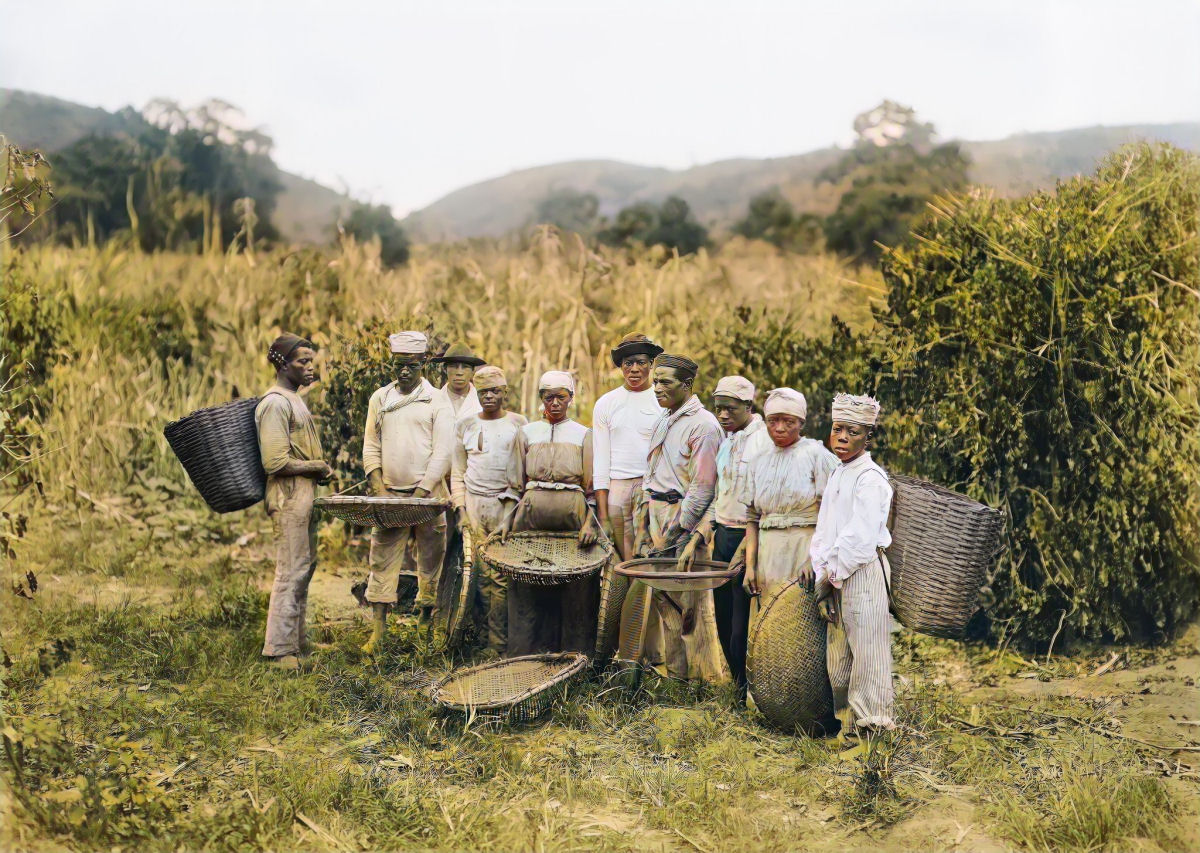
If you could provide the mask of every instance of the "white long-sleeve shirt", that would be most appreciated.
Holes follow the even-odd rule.
[[[632,479],[645,475],[650,438],[655,424],[663,412],[651,388],[640,392],[633,392],[622,386],[601,396],[595,405],[593,413],[594,489],[608,489],[612,479]]]
[[[503,418],[486,420],[474,415],[460,419],[456,425],[456,438],[451,477],[451,498],[456,507],[465,507],[467,493],[496,497],[503,495],[508,489],[508,472],[512,445],[519,431],[527,422],[526,417],[509,411]]]
[[[372,471],[381,469],[385,486],[390,489],[407,490],[419,487],[440,495],[445,494],[455,437],[453,411],[438,390],[423,379],[421,384],[415,391],[412,400],[402,407],[386,411],[405,396],[392,383],[377,390],[370,398],[364,434],[363,454],[364,472],[369,475]]]
[[[893,492],[885,471],[872,460],[868,451],[850,462],[840,464],[830,477],[822,498],[815,532],[810,544],[810,555],[817,581],[827,580],[834,586],[840,588],[843,582],[855,572],[877,559],[877,549],[889,547],[892,539],[886,526]]]
[[[437,390],[451,407],[456,422],[465,418],[478,414],[483,410],[479,401],[477,391],[472,385],[465,395],[459,396],[453,393],[448,382]]]

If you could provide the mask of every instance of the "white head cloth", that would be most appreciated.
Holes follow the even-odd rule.
[[[562,371],[547,371],[541,377],[539,383],[539,392],[543,390],[560,388],[565,389],[574,395],[576,389],[574,380],[569,373]]]
[[[428,349],[428,339],[423,333],[416,331],[402,331],[389,336],[388,340],[392,353],[418,355],[425,354]]]
[[[494,388],[507,386],[507,381],[505,375],[499,367],[488,365],[478,368],[475,372],[473,378],[473,384],[477,390],[484,390]]]
[[[832,420],[868,426],[876,426],[880,410],[880,404],[872,397],[863,395],[858,396],[840,393],[835,396],[832,405]]]
[[[718,383],[714,392],[714,396],[725,396],[746,402],[753,402],[756,394],[755,386],[746,378],[737,375],[723,377]]]
[[[802,419],[807,418],[807,403],[803,394],[791,388],[780,388],[770,391],[764,404],[764,414],[768,416],[778,414],[790,415]]]

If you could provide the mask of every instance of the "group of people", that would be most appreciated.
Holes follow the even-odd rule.
[[[570,372],[549,370],[538,381],[542,417],[532,422],[507,408],[508,382],[503,372],[459,344],[432,358],[425,334],[406,330],[389,336],[394,379],[370,397],[361,456],[370,494],[441,498],[454,510],[414,527],[374,530],[365,597],[373,611],[373,628],[363,652],[378,654],[403,573],[418,579],[414,608],[419,621],[431,620],[454,529],[476,543],[525,531],[571,532],[583,547],[607,537],[620,561],[646,556],[673,557],[684,572],[704,558],[742,569],[738,577],[713,591],[662,592],[634,583],[625,596],[616,659],[663,666],[671,677],[734,682],[744,698],[752,601],[764,602],[795,579],[810,589],[828,623],[827,666],[836,706],[859,728],[888,729],[894,725],[886,548],[892,487],[868,450],[880,409],[872,397],[836,395],[828,444],[803,436],[808,407],[803,393],[787,387],[769,391],[759,413],[757,388],[741,375],[719,379],[708,410],[693,390],[699,367],[691,358],[668,353],[643,334],[628,334],[610,352],[625,381],[596,401],[590,429],[570,417],[576,386]],[[281,335],[268,351],[277,381],[260,400],[255,415],[267,485],[266,505],[275,525],[277,563],[263,654],[277,666],[295,669],[307,650],[304,632],[307,589],[316,561],[313,503],[316,484],[332,475],[299,389],[315,380],[314,346],[296,335]],[[545,651],[592,651],[596,648],[601,575],[551,588],[512,582],[485,562],[477,566],[488,655],[514,656]],[[430,362],[445,366],[446,384],[437,389],[423,375]]]

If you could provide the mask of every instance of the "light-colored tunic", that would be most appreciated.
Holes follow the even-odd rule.
[[[717,462],[718,481],[716,495],[709,514],[716,522],[727,527],[745,528],[747,520],[747,507],[742,496],[748,467],[756,457],[774,446],[767,431],[765,423],[760,415],[753,414],[748,424],[741,430],[730,433],[726,432],[718,449]]]
[[[808,559],[809,544],[814,531],[821,499],[831,474],[839,464],[837,458],[818,441],[803,438],[784,449],[774,445],[754,459],[747,468],[741,496],[747,506],[748,520],[758,526],[758,552],[756,568],[760,591],[761,611],[781,588],[795,578]]]
[[[513,444],[520,430],[528,422],[524,416],[511,412],[501,419],[486,420],[474,414],[461,419],[456,423],[456,439],[451,478],[452,500],[456,508],[464,508],[470,525],[475,549],[481,548],[486,537],[499,527],[503,519],[504,505],[501,498],[508,490],[508,469]],[[474,565],[488,630],[488,648],[503,653],[507,644],[507,578],[484,560],[475,560]]]
[[[684,496],[678,505],[677,523],[686,531],[695,530],[715,496],[717,478],[716,459],[723,431],[715,417],[703,407],[698,397],[694,395],[673,414],[664,412],[656,424],[651,441],[643,487],[649,501],[650,492],[666,493],[673,490]]]
[[[269,605],[263,655],[272,657],[301,654],[304,642],[308,587],[316,565],[316,522],[312,510],[317,486],[312,478],[283,476],[277,474],[291,459],[312,461],[322,459],[323,453],[312,416],[302,398],[292,391],[274,386],[261,398],[254,411],[262,464],[268,475],[265,504],[273,524],[276,552],[276,568]]]
[[[642,477],[645,472],[650,439],[655,424],[663,412],[652,389],[634,393],[622,385],[601,396],[594,406],[592,424],[595,461],[594,483],[597,490],[609,489],[611,480],[627,480]]]
[[[477,390],[471,385],[466,394],[461,396],[454,394],[447,383],[438,390],[445,402],[450,406],[456,421],[476,415],[482,411],[482,407],[479,401]]]
[[[447,484],[454,441],[453,413],[449,405],[428,381],[424,380],[411,394],[403,395],[393,382],[377,390],[370,399],[364,435],[363,457],[365,474],[380,469],[386,489],[401,494],[410,494],[417,488],[427,489],[432,497],[448,498]],[[366,594],[368,602],[395,603],[398,599],[397,588],[408,551],[415,549],[410,565],[415,564],[418,586],[415,604],[420,607],[435,607],[439,580],[446,548],[446,518],[440,513],[434,520],[414,527],[377,529],[373,532],[369,561],[371,570]]]
[[[511,531],[580,531],[591,511],[588,502],[592,492],[592,454],[591,431],[571,419],[554,424],[541,420],[522,426],[510,453],[508,498],[517,498]],[[595,644],[599,598],[598,576],[558,586],[541,587],[510,581],[508,585],[508,655],[514,656],[544,652],[567,651],[591,652]]]
[[[848,706],[856,725],[884,728],[894,727],[890,617],[885,579],[891,570],[880,549],[890,546],[891,538],[886,525],[893,493],[885,472],[865,452],[857,458],[836,468],[827,485],[809,552],[820,584],[826,591],[831,583],[840,599],[841,626],[829,626],[827,638],[827,665],[836,706],[841,710]]]

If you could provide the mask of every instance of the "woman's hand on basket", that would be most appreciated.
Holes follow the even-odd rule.
[[[593,545],[597,540],[600,534],[600,529],[590,514],[581,528],[578,541],[581,547],[587,547]]]
[[[511,513],[500,524],[493,533],[489,539],[497,539],[501,542],[507,542],[511,532]]]
[[[816,581],[815,571],[812,565],[811,561],[806,561],[797,574],[800,585],[810,593],[814,592]]]
[[[818,608],[821,615],[830,625],[836,626],[840,624],[840,594],[835,591],[818,602]]]
[[[761,593],[756,566],[747,564],[743,583],[743,587],[747,594],[751,596],[757,596]]]

